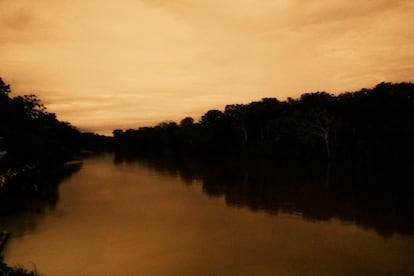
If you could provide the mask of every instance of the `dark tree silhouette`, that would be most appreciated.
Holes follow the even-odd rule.
[[[21,189],[30,190],[35,186],[31,185],[42,168],[48,168],[61,165],[81,149],[80,141],[81,133],[67,122],[62,122],[57,119],[55,114],[47,112],[46,108],[38,98],[32,94],[10,98],[11,91],[10,85],[6,84],[0,78],[0,149],[2,157],[0,161],[0,175],[9,175],[8,179],[10,183],[3,183],[2,188],[11,190],[20,191]],[[36,184],[35,191],[40,187]]]
[[[10,85],[6,84],[2,79],[1,77],[0,79],[0,101],[5,99],[8,98],[8,94],[9,94],[11,90],[10,89]]]
[[[133,153],[180,155],[238,155],[271,157],[275,159],[291,160],[303,159],[323,161],[346,161],[362,164],[373,162],[406,159],[414,153],[414,146],[411,142],[414,138],[414,89],[412,83],[381,83],[372,89],[361,89],[360,91],[343,93],[335,96],[325,92],[306,93],[297,99],[288,98],[285,102],[272,98],[267,98],[247,104],[232,104],[225,107],[224,112],[217,110],[208,110],[197,123],[191,117],[184,118],[179,124],[163,123],[158,126],[123,132],[119,130],[115,133],[117,148],[123,148],[125,152]]]

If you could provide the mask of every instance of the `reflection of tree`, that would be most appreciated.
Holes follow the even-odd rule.
[[[315,220],[327,220],[334,218],[355,223],[360,226],[374,229],[385,236],[393,233],[414,234],[414,203],[412,199],[414,188],[407,184],[413,182],[413,177],[410,173],[414,168],[387,164],[380,166],[362,168],[357,164],[329,164],[330,168],[321,163],[283,163],[260,159],[242,159],[200,160],[189,159],[167,160],[159,159],[155,160],[141,159],[140,164],[145,165],[152,169],[176,176],[177,174],[187,183],[193,183],[195,179],[202,183],[202,190],[211,197],[224,196],[227,204],[231,206],[245,206],[254,211],[264,211],[271,214],[286,213],[299,214],[306,219]],[[326,186],[328,176],[329,178],[329,187]]]
[[[35,95],[32,94],[10,98],[11,88],[0,77],[0,214],[0,230],[4,227],[4,220],[28,213],[36,213],[40,214],[47,208],[54,208],[58,200],[57,184],[64,178],[79,169],[79,165],[67,166],[63,165],[80,149],[80,138],[85,139],[78,130],[66,122],[59,121],[55,114],[47,112],[45,107]],[[29,226],[35,224],[30,222]]]
[[[47,170],[42,170],[35,181],[43,188],[38,193],[29,197],[14,193],[5,193],[0,190],[0,229],[6,229],[11,232],[15,236],[32,229],[35,227],[38,219],[43,216],[44,212],[50,209],[54,209],[59,201],[59,196],[58,189],[61,182],[70,177],[75,173],[79,171],[81,167],[81,163],[72,163],[64,165],[59,165],[51,167]],[[19,223],[20,226],[15,229],[10,229],[10,225],[15,225],[15,223],[8,223],[9,220]]]

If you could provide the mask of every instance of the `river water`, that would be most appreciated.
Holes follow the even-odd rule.
[[[320,213],[299,207],[295,200],[281,200],[280,193],[287,188],[276,189],[280,196],[270,196],[268,188],[253,189],[247,184],[256,181],[255,176],[246,174],[237,177],[239,186],[231,184],[232,171],[227,170],[227,175],[219,174],[213,170],[200,172],[171,169],[147,161],[115,162],[112,155],[101,155],[85,159],[80,170],[59,185],[58,198],[53,206],[40,211],[8,218],[7,223],[13,234],[5,252],[5,262],[9,264],[21,264],[29,268],[35,266],[44,276],[55,275],[414,275],[414,236],[399,228],[384,230],[352,215],[337,216],[324,212]],[[304,196],[300,196],[311,205],[311,201]],[[323,196],[314,202],[325,201]]]

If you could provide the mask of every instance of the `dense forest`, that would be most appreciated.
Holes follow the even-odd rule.
[[[11,89],[0,77],[0,214],[3,218],[21,212],[40,212],[45,208],[56,205],[58,198],[57,184],[64,178],[81,168],[77,164],[69,165],[64,164],[70,160],[88,145],[92,144],[91,140],[101,139],[98,135],[84,134],[67,122],[59,121],[55,114],[47,112],[46,108],[36,96],[32,94],[22,96],[10,97]],[[2,262],[2,257],[0,251],[0,275],[38,275],[37,271],[29,271],[21,267],[15,268],[10,267]]]
[[[208,110],[197,123],[190,117],[183,118],[180,123],[169,121],[161,123],[153,127],[143,127],[136,129],[114,130],[113,137],[105,137],[92,133],[83,133],[67,122],[59,121],[54,113],[49,113],[39,99],[34,95],[10,97],[11,87],[0,79],[0,196],[4,190],[36,191],[40,188],[34,179],[38,176],[38,172],[62,165],[82,150],[87,149],[115,150],[118,159],[142,156],[153,157],[196,157],[200,158],[233,157],[264,157],[285,162],[330,161],[336,163],[351,163],[360,166],[381,162],[394,163],[411,161],[414,151],[414,83],[380,83],[375,88],[333,95],[325,92],[305,93],[297,99],[288,98],[285,102],[274,98],[265,98],[260,101],[243,104],[227,105],[224,110]]]
[[[82,133],[68,122],[59,121],[55,114],[47,112],[46,108],[36,96],[32,94],[22,96],[10,97],[11,89],[0,77],[0,215],[2,219],[17,213],[26,212],[40,212],[44,209],[55,205],[58,200],[58,185],[62,179],[80,169],[79,164],[66,165],[66,162],[72,159],[83,149],[95,149],[96,146],[100,146],[104,138],[98,135],[89,133]],[[22,267],[11,267],[2,262],[1,247],[0,250],[0,275],[40,275],[35,270],[29,271]],[[0,247],[4,246],[4,240],[0,240]],[[6,232],[1,232],[5,238]]]
[[[337,218],[343,221],[352,221],[363,227],[375,229],[380,235],[388,236],[394,233],[407,234],[414,233],[413,217],[414,201],[413,171],[414,167],[414,83],[381,83],[373,88],[333,95],[325,92],[305,93],[297,99],[278,100],[274,98],[266,98],[253,103],[227,105],[223,111],[211,110],[205,113],[198,122],[188,116],[179,122],[164,122],[152,127],[114,131],[115,153],[115,163],[130,161],[148,165],[159,171],[167,172],[191,183],[195,180],[201,181],[203,191],[211,196],[224,196],[227,205],[246,206],[253,210],[263,210],[272,214],[280,212],[299,213],[307,220],[326,220]]]
[[[21,96],[10,97],[11,90],[10,85],[6,84],[0,77],[0,192],[5,191],[12,191],[20,193],[29,193],[38,191],[40,182],[36,180],[41,172],[49,171],[54,172],[83,149],[91,149],[95,146],[100,146],[105,139],[101,136],[90,133],[82,133],[68,122],[58,120],[55,114],[47,112],[46,108],[38,98],[33,94]]]
[[[10,98],[10,86],[6,84],[0,78],[0,144],[1,158],[0,163],[1,181],[0,183],[3,189],[35,190],[39,187],[32,181],[28,183],[20,178],[32,178],[32,174],[42,167],[48,167],[55,164],[60,164],[70,159],[73,154],[79,149],[80,132],[68,123],[59,121],[53,113],[49,113],[39,99],[34,94]]]
[[[148,157],[155,162],[167,162],[169,166],[157,166],[162,170],[178,172],[184,180],[201,179],[204,191],[211,196],[224,195],[228,204],[247,206],[254,210],[264,210],[271,213],[284,212],[301,212],[306,219],[327,219],[335,217],[345,220],[355,220],[362,226],[376,229],[385,236],[394,233],[412,233],[413,195],[412,178],[414,147],[414,83],[381,83],[373,88],[333,95],[326,92],[305,93],[298,98],[281,101],[275,98],[267,98],[247,104],[233,104],[225,106],[224,110],[208,110],[197,123],[192,117],[186,117],[179,122],[167,121],[152,127],[113,131],[113,137],[106,137],[92,133],[83,133],[69,123],[58,120],[55,114],[48,112],[40,100],[34,94],[11,97],[11,87],[0,78],[0,215],[9,215],[15,212],[28,211],[41,212],[44,208],[56,206],[59,197],[57,188],[62,179],[69,176],[80,169],[81,163],[67,164],[83,151],[114,151],[115,162]],[[0,271],[14,271],[0,261]],[[27,274],[36,275],[35,271]]]
[[[183,118],[180,123],[169,121],[161,123],[153,127],[123,130],[118,129],[113,131],[117,153],[126,157],[137,156],[250,156],[269,157],[273,159],[298,161],[303,160],[314,161],[335,160],[355,162],[369,162],[381,160],[410,160],[414,152],[414,83],[381,83],[372,89],[363,89],[359,91],[343,93],[336,96],[325,92],[305,93],[297,99],[288,98],[285,102],[274,98],[265,98],[260,101],[243,104],[226,105],[224,111],[210,110],[203,115],[198,123],[191,117]]]

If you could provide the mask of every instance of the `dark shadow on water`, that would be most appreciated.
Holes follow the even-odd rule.
[[[37,193],[24,195],[20,194],[6,193],[0,193],[0,230],[6,230],[12,233],[13,237],[17,237],[34,230],[38,222],[44,215],[47,211],[55,209],[59,199],[59,184],[63,181],[69,178],[75,173],[81,169],[82,163],[80,162],[72,162],[68,164],[45,168],[37,174],[36,181],[37,185],[41,187]]]
[[[347,223],[352,223],[364,228],[373,229],[384,237],[394,234],[414,234],[414,192],[412,171],[414,165],[402,164],[384,164],[366,165],[356,162],[344,164],[308,163],[293,162],[287,163],[276,162],[264,159],[220,159],[216,160],[184,159],[124,159],[116,156],[114,162],[118,164],[125,162],[136,162],[160,173],[170,176],[179,176],[185,184],[201,183],[203,192],[209,196],[216,197],[224,196],[227,206],[247,207],[253,211],[264,211],[272,215],[280,213],[300,214],[304,219],[316,221],[325,221],[335,218]]]

